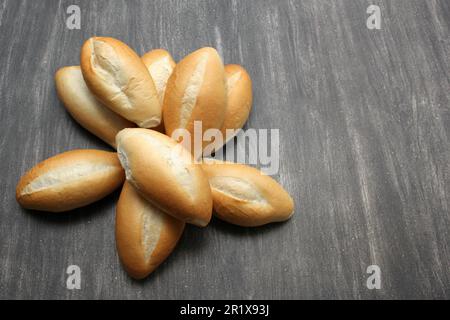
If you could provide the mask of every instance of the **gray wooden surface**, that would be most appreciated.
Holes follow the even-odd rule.
[[[450,298],[450,100],[449,43],[450,1],[446,0],[232,1],[36,1],[0,0],[0,250],[0,298],[138,298],[151,299],[174,298],[288,298]],[[153,48],[167,48],[178,61],[189,52],[206,45],[216,47],[226,63],[244,64],[254,81],[254,104],[248,128],[281,128],[281,161],[279,174],[275,176],[296,200],[296,214],[289,222],[255,229],[234,227],[216,220],[206,229],[188,227],[175,252],[153,275],[143,282],[132,281],[121,268],[115,249],[114,213],[118,192],[95,204],[66,214],[45,214],[22,210],[14,200],[15,186],[21,174],[41,160],[58,153],[76,148],[109,148],[73,121],[56,97],[53,76],[58,67],[79,64],[79,51],[83,41],[93,35],[113,36],[123,40],[141,54]],[[66,267],[72,264],[80,266],[82,273],[82,290],[66,290]],[[81,6],[81,30],[70,30],[65,27],[66,9],[71,3]],[[382,30],[368,30],[366,9],[371,4],[380,5],[382,17]],[[373,264],[380,266],[382,286],[380,290],[368,290],[366,268]]]

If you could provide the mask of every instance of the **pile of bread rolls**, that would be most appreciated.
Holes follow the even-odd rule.
[[[241,129],[248,118],[252,103],[252,84],[248,73],[239,65],[225,65],[214,48],[202,48],[186,56],[177,65],[167,51],[160,49],[153,50],[140,57],[126,44],[116,39],[105,37],[92,37],[85,42],[81,50],[80,66],[63,67],[56,72],[55,81],[58,95],[68,111],[79,124],[118,151],[112,152],[93,150],[74,150],[57,155],[38,164],[21,178],[16,189],[16,199],[24,208],[52,212],[68,211],[97,201],[122,186],[116,212],[116,245],[121,262],[128,273],[135,278],[144,278],[166,259],[178,242],[187,223],[202,227],[207,226],[213,213],[222,220],[241,226],[257,226],[290,218],[294,210],[293,200],[277,182],[256,169],[248,166],[215,160],[204,162],[195,160],[191,151],[171,138],[173,132],[181,128],[193,133],[195,121],[201,121],[203,131],[213,127],[224,133],[226,129]]]

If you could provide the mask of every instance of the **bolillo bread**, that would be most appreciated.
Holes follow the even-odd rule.
[[[269,223],[283,221],[289,219],[292,215],[294,211],[294,204],[293,200],[287,192],[275,180],[256,169],[245,165],[226,162],[216,160],[214,161],[205,161],[202,166],[204,171],[208,176],[213,197],[214,213],[220,219],[236,225],[249,227],[260,226]]]
[[[240,65],[231,64],[225,66],[225,70],[227,93],[228,102],[227,103],[227,108],[224,122],[221,128],[222,133],[225,134],[225,129],[239,129],[243,127],[249,116],[252,105],[252,82],[250,77],[246,70]]]
[[[152,272],[168,257],[175,247],[183,232],[185,223],[170,216],[162,212],[143,198],[129,183],[125,182],[117,205],[115,230],[116,238],[116,245],[119,257],[125,269],[130,276],[137,279],[141,279],[147,276]]]
[[[194,134],[194,121],[202,121],[202,132],[198,132],[203,136],[204,131],[211,128],[220,129],[224,120],[226,108],[226,93],[224,67],[221,59],[215,49],[207,47],[198,50],[190,54],[181,60],[176,66],[167,83],[166,92],[163,106],[164,112],[163,117],[167,136],[171,136],[176,129],[185,129],[191,134],[191,151],[193,146]]]
[[[179,144],[167,136],[153,130],[136,128],[132,129],[125,129],[119,132],[116,139],[118,154],[121,163],[126,173],[126,179],[150,202],[165,212],[180,220],[199,226],[205,226],[209,223],[212,213],[212,203],[211,192],[207,178],[200,165],[195,163],[190,153]]]
[[[109,108],[123,117],[137,124],[138,126],[147,128],[154,127],[160,124],[161,118],[161,109],[155,85],[146,67],[138,55],[129,47],[124,43],[114,38],[102,37],[92,37],[85,42],[81,50],[81,67],[82,73],[88,87],[95,96]]]
[[[154,82],[160,103],[163,104],[164,94],[167,82],[174,69],[176,64],[169,52],[163,49],[154,49],[144,54],[141,58],[148,70]]]
[[[23,208],[45,211],[56,212],[67,211],[87,205],[100,199],[112,192],[123,183],[125,176],[118,159],[116,153],[96,150],[73,150],[52,157],[40,163],[27,172],[20,180],[16,188],[16,199]]]
[[[163,106],[164,95],[166,87],[167,82],[174,69],[176,64],[169,52],[163,49],[156,49],[148,52],[141,57],[142,60],[146,66],[155,84],[156,89],[161,106]],[[163,121],[161,121],[160,125],[152,129],[163,133],[165,132]],[[162,115],[165,110],[162,109]]]
[[[56,72],[55,77],[56,89],[59,97],[68,111],[77,122],[86,129],[110,145],[115,148],[115,137],[118,132],[124,128],[131,127],[135,127],[135,124],[123,118],[100,103],[89,90],[86,85],[79,66],[70,66],[61,68]]]
[[[217,151],[219,149],[229,141],[234,135],[227,137],[227,129],[239,130],[243,127],[249,116],[252,104],[252,82],[250,77],[246,70],[242,66],[233,64],[225,65],[225,74],[227,93],[227,107],[224,121],[220,130],[222,134],[223,139],[222,143],[217,142],[206,148],[210,151],[205,151],[204,156],[209,156],[213,150]]]

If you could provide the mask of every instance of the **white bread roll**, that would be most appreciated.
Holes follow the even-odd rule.
[[[214,143],[214,147],[208,147],[209,151],[217,150],[227,143],[234,135],[227,137],[226,133],[226,129],[232,129],[237,130],[243,127],[249,116],[252,105],[252,82],[250,77],[246,70],[242,66],[234,64],[225,65],[225,73],[227,93],[227,107],[224,121],[220,130],[222,134],[223,139],[222,143]],[[211,152],[206,152],[203,156],[209,156]]]
[[[86,85],[79,66],[71,66],[61,68],[56,72],[55,77],[56,89],[59,97],[68,111],[77,122],[86,129],[110,145],[115,148],[115,136],[121,130],[128,127],[135,127],[135,124],[123,118],[100,103],[89,90]]]
[[[167,83],[163,106],[164,112],[163,116],[167,136],[171,136],[176,129],[187,129],[191,135],[191,152],[193,151],[194,143],[194,121],[202,121],[202,129],[201,136],[208,129],[213,128],[220,129],[224,120],[226,108],[226,93],[224,67],[221,59],[215,49],[207,47],[198,50],[188,55],[177,64]]]
[[[147,128],[154,127],[160,124],[161,118],[161,108],[154,83],[146,67],[138,55],[129,47],[124,43],[114,38],[102,37],[92,37],[85,42],[81,51],[81,67],[82,73],[88,87],[95,96],[109,108],[123,117],[137,124],[138,126]]]
[[[163,105],[164,96],[167,82],[174,69],[176,64],[169,52],[163,49],[156,49],[148,52],[141,57],[149,72],[155,84],[161,106]],[[165,132],[164,125],[162,120],[159,126],[151,129],[164,133]],[[164,113],[164,109],[162,109],[162,114]]]
[[[162,105],[167,82],[174,69],[176,64],[169,52],[163,49],[154,49],[144,54],[141,58],[148,70],[155,84],[156,89],[160,103]]]
[[[255,168],[240,164],[218,161],[206,161],[202,166],[204,171],[208,176],[213,196],[214,214],[219,218],[230,223],[247,227],[260,226],[269,223],[283,221],[289,219],[292,215],[294,211],[294,204],[293,200],[287,192],[273,179]]]
[[[116,238],[116,245],[119,257],[125,269],[130,276],[137,279],[141,279],[147,276],[152,272],[168,257],[175,247],[183,232],[185,223],[170,216],[164,213],[144,199],[129,183],[125,182],[117,205],[115,230]]]
[[[252,82],[250,77],[246,70],[240,65],[231,64],[225,66],[225,72],[227,92],[227,108],[225,118],[221,130],[224,134],[226,129],[239,129],[243,127],[249,116],[252,105]]]
[[[153,130],[136,128],[121,130],[116,138],[118,154],[121,164],[125,170],[127,179],[147,200],[167,213],[180,220],[200,226],[205,226],[209,223],[212,213],[212,203],[211,192],[207,178],[200,165],[195,163],[190,153],[179,144],[167,136]]]
[[[54,212],[66,211],[87,205],[100,199],[112,192],[123,183],[125,176],[116,153],[96,150],[73,150],[52,157],[40,163],[27,172],[20,180],[16,189],[16,199],[23,208]]]

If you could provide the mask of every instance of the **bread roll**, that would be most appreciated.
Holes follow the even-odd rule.
[[[199,164],[194,163],[191,154],[180,145],[167,136],[153,130],[136,128],[121,130],[116,138],[117,148],[120,161],[125,170],[127,179],[147,200],[167,213],[180,220],[200,226],[205,226],[209,223],[212,213],[212,203],[211,192],[207,178]]]
[[[129,183],[125,182],[117,205],[116,214],[116,224],[115,228],[116,238],[116,244],[119,257],[125,269],[131,277],[138,279],[144,278],[156,269],[170,254],[175,247],[183,232],[185,223],[170,216],[162,212],[143,198]]]
[[[221,130],[223,141],[214,143],[214,147],[208,147],[209,151],[217,150],[227,143],[234,135],[227,138],[226,129],[230,129],[237,130],[243,127],[249,116],[252,104],[252,82],[250,77],[246,70],[240,65],[231,64],[225,66],[225,73],[227,92],[227,106],[224,121],[220,130]],[[203,156],[208,156],[212,152],[205,152]]]
[[[227,222],[246,227],[260,226],[269,223],[283,221],[289,219],[292,215],[294,211],[294,204],[293,200],[287,192],[275,180],[256,169],[245,165],[218,161],[206,162],[202,166],[205,173],[208,175],[213,197],[214,213],[217,217]]]
[[[124,43],[116,39],[105,37],[92,37],[85,42],[81,51],[81,67],[82,73],[88,87],[95,96],[109,108],[123,117],[137,124],[138,126],[147,128],[154,127],[160,124],[161,118],[161,108],[154,83],[146,67],[138,55],[129,47]]]
[[[70,210],[87,205],[100,199],[112,192],[123,183],[125,176],[118,159],[116,153],[96,150],[73,150],[52,157],[36,165],[21,178],[16,189],[16,199],[23,208],[45,211],[58,212]]]
[[[77,122],[86,129],[110,145],[115,148],[115,137],[118,132],[124,128],[131,127],[135,127],[135,124],[123,118],[100,103],[89,90],[86,85],[79,66],[71,66],[60,68],[55,75],[56,89],[59,97],[68,111]]]
[[[198,50],[188,55],[178,63],[168,81],[165,94],[163,107],[164,111],[163,117],[167,136],[171,136],[175,130],[180,128],[189,130],[191,137],[191,147],[194,147],[194,121],[202,121],[202,132],[198,132],[203,136],[203,132],[211,128],[220,129],[224,120],[226,108],[226,94],[224,69],[222,61],[215,49],[206,47]]]
[[[146,66],[155,84],[161,106],[163,106],[164,95],[166,87],[167,82],[174,69],[176,64],[169,52],[163,49],[157,49],[149,51],[145,54],[141,58]],[[163,121],[161,121],[160,125],[151,129],[164,133],[165,131]],[[162,108],[162,115],[164,111]]]
[[[148,70],[155,84],[156,89],[161,106],[164,98],[164,94],[167,82],[174,69],[176,64],[169,52],[163,49],[154,49],[144,54],[141,58]]]

